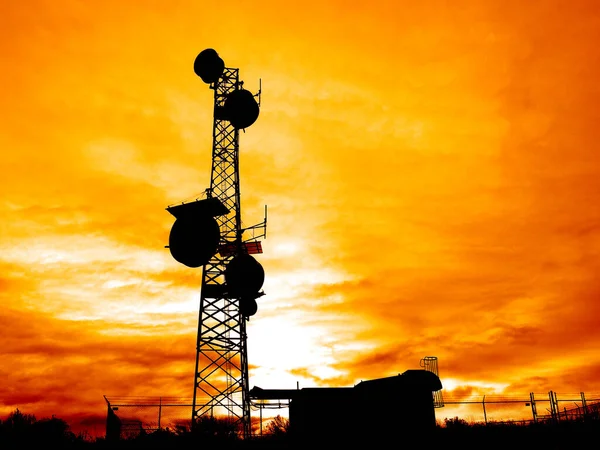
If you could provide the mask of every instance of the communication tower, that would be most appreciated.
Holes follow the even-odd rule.
[[[256,95],[243,88],[243,83],[239,78],[239,69],[227,67],[214,49],[206,49],[199,53],[194,62],[194,71],[214,92],[214,107],[211,180],[204,198],[167,207],[167,211],[176,218],[170,232],[168,248],[176,261],[189,267],[202,267],[202,272],[192,413],[192,427],[203,416],[226,417],[235,422],[245,437],[251,433],[246,323],[257,311],[256,299],[265,294],[261,290],[264,280],[264,271],[261,265],[252,255],[262,253],[261,238],[266,238],[267,209],[262,223],[242,229],[239,172],[239,132],[253,124],[258,119],[260,104],[260,88]]]

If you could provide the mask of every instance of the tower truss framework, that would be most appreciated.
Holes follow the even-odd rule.
[[[239,298],[228,298],[225,280],[225,270],[228,262],[238,253],[262,253],[259,238],[266,237],[266,207],[264,221],[260,224],[244,229],[241,220],[239,168],[239,130],[221,115],[227,95],[243,86],[239,78],[239,69],[225,68],[223,74],[211,87],[214,91],[214,109],[211,176],[210,188],[206,192],[207,197],[217,197],[228,210],[227,214],[216,217],[220,230],[220,240],[219,251],[203,266],[198,325],[196,362],[192,414],[193,427],[202,416],[226,417],[238,423],[244,436],[251,434],[246,319],[240,311]],[[243,237],[244,231],[251,236]]]

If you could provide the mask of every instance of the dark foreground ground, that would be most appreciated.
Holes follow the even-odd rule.
[[[209,449],[235,449],[262,450],[289,449],[356,448],[376,449],[380,448],[435,449],[451,448],[472,449],[517,449],[542,448],[546,450],[574,448],[600,448],[600,420],[574,420],[555,423],[520,425],[502,424],[470,425],[463,421],[458,420],[426,432],[410,435],[410,430],[403,430],[400,423],[397,430],[373,431],[364,435],[338,436],[334,430],[321,429],[312,436],[299,440],[289,433],[280,433],[275,436],[264,436],[245,440],[234,437],[218,436],[201,433],[160,431],[111,442],[104,439],[91,440],[75,435],[56,425],[44,427],[0,430],[0,450],[35,448],[103,450],[119,449],[123,450],[166,449],[190,450]]]

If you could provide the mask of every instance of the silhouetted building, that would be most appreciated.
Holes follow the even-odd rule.
[[[251,398],[260,400],[289,400],[290,434],[301,440],[311,440],[326,437],[334,439],[359,439],[363,440],[378,439],[387,436],[400,436],[419,435],[435,428],[436,424],[433,393],[443,388],[438,376],[428,370],[408,370],[396,376],[364,381],[352,387],[321,387],[292,390],[266,390],[256,387],[250,391]]]

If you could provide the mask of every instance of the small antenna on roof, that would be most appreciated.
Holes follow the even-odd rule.
[[[258,97],[258,106],[260,107],[261,100],[262,84],[262,80],[263,79],[259,78],[259,89],[256,95],[254,96]]]

